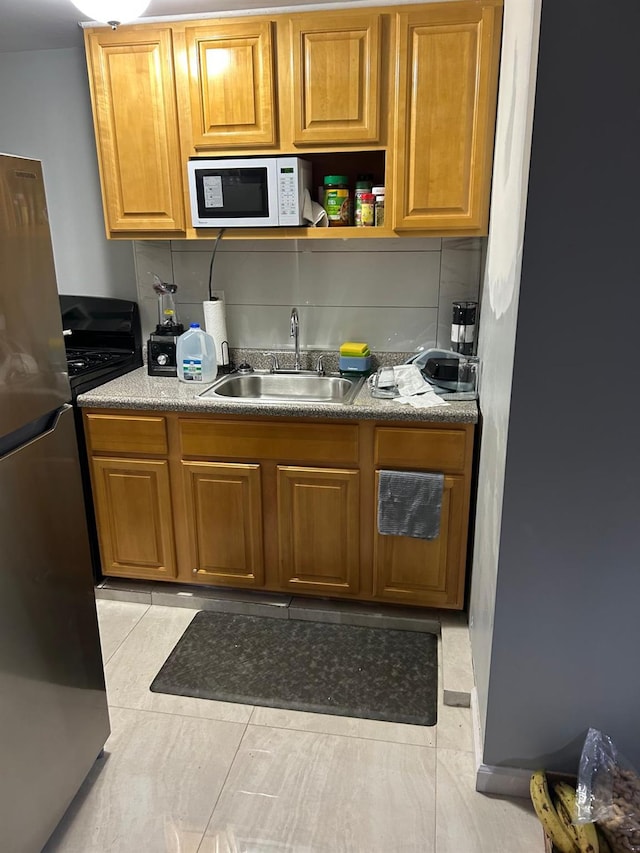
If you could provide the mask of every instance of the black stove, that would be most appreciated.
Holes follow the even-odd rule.
[[[71,388],[80,458],[92,563],[96,582],[102,578],[102,572],[83,425],[81,411],[76,402],[78,395],[91,390],[142,365],[142,340],[138,305],[134,302],[115,298],[60,295],[60,303],[65,340],[69,380]]]
[[[137,303],[127,300],[105,297],[60,295],[60,301],[65,340],[69,378],[74,401],[77,396],[142,365],[142,346],[139,313]]]
[[[81,376],[89,372],[113,367],[124,364],[129,360],[131,354],[113,352],[98,350],[67,348],[66,354],[67,356],[68,372],[70,377]]]

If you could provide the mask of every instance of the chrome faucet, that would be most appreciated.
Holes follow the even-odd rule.
[[[271,361],[270,369],[270,373],[274,373],[280,369],[280,366],[278,356],[276,353],[269,353],[267,354]]]
[[[291,312],[290,325],[290,337],[294,339],[295,358],[294,363],[294,371],[301,371],[300,347],[299,344],[299,319],[297,309],[294,307]]]

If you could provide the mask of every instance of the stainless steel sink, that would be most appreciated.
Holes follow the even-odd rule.
[[[364,382],[363,377],[353,378],[343,377],[338,374],[282,373],[257,373],[225,376],[198,396],[205,397],[231,398],[238,400],[280,403],[285,402],[318,402],[338,404],[351,404]]]

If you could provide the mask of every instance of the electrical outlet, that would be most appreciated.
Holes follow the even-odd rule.
[[[224,302],[225,300],[225,292],[222,290],[213,290],[212,293],[213,298]]]

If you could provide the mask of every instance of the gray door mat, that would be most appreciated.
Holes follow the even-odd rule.
[[[149,687],[155,692],[245,704],[430,726],[437,722],[437,637],[433,634],[296,620],[285,620],[200,610],[195,616]]]

